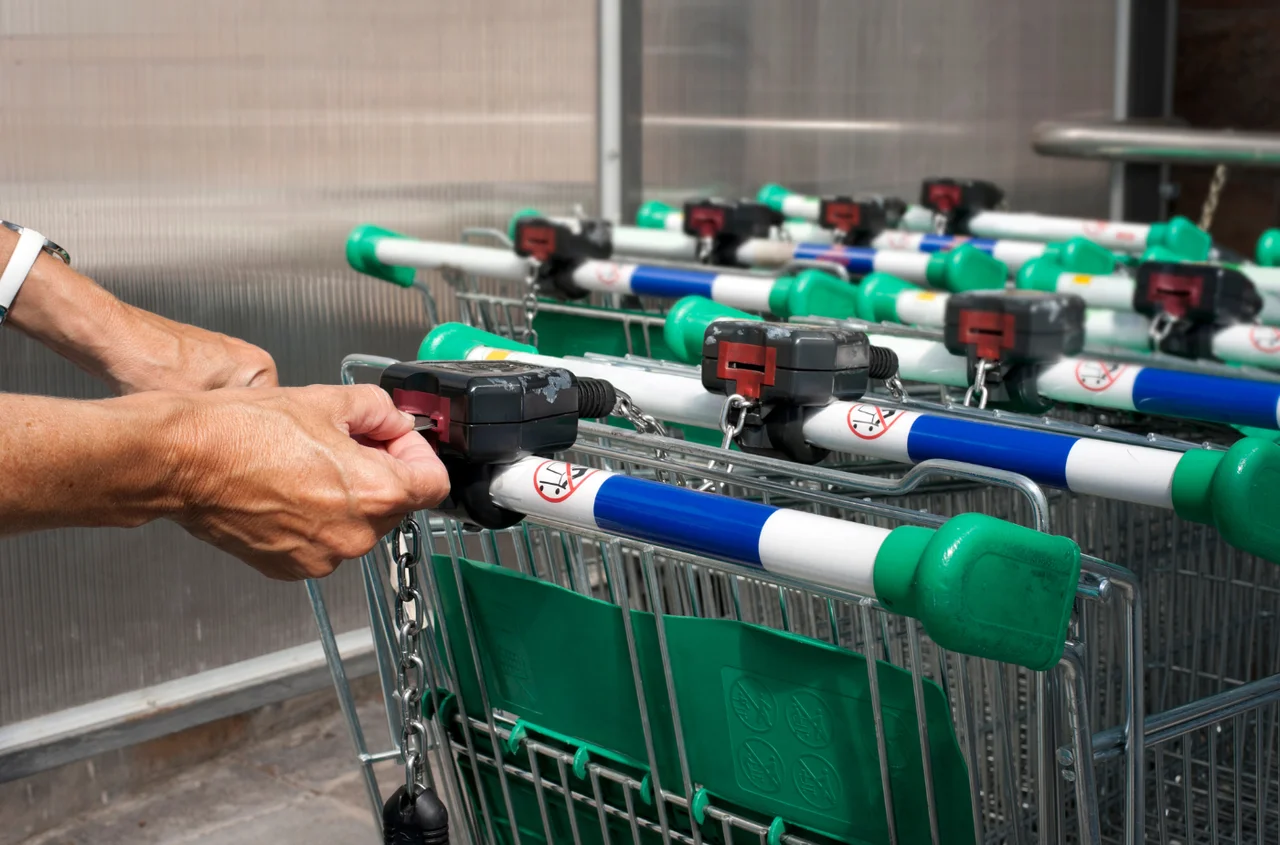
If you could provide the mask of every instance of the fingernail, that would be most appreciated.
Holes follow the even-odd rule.
[[[401,414],[411,426],[416,423],[416,419],[413,414],[404,411],[400,411]]]

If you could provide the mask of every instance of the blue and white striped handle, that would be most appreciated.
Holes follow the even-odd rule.
[[[527,458],[495,471],[489,494],[498,506],[568,527],[598,531],[688,553],[715,558],[791,579],[877,599],[893,611],[919,619],[932,638],[945,648],[1040,670],[1051,668],[1059,659],[1076,594],[1081,554],[1073,542],[978,514],[956,517],[937,530],[903,526],[891,530],[687,489],[548,459]]]
[[[1250,471],[1241,472],[1241,462],[1219,452],[1199,450],[1183,453],[1152,447],[1130,445],[886,407],[867,402],[835,402],[807,414],[802,425],[805,442],[838,453],[912,464],[931,459],[955,460],[1023,474],[1040,484],[1121,501],[1176,510],[1183,518],[1217,526],[1229,543],[1280,561],[1280,509],[1269,507],[1269,492],[1254,489],[1257,479],[1266,477],[1260,468],[1280,462],[1280,446],[1248,438]],[[447,324],[432,331],[418,354],[425,359],[464,357],[469,360],[515,360],[539,366],[565,368],[579,376],[607,380],[628,395],[640,407],[661,420],[712,429],[718,428],[724,397],[706,391],[692,369],[688,375],[649,371],[605,358],[559,358],[499,347],[500,339],[474,329]],[[495,345],[483,345],[489,337]]]
[[[1016,271],[1028,262],[1043,255],[1047,245],[1039,242],[992,239],[918,233],[896,230],[882,232],[870,244],[877,249],[899,251],[912,251],[928,253],[944,252],[966,245],[983,252],[1006,264],[1012,271]]]

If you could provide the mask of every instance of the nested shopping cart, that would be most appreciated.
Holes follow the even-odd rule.
[[[483,484],[487,504],[526,517],[510,527],[467,533],[457,519],[432,518],[407,527],[362,563],[393,737],[406,752],[410,780],[432,786],[453,811],[452,837],[474,842],[925,842],[1025,841],[1050,828],[1093,840],[1098,828],[1080,642],[1067,636],[1086,603],[1133,635],[1132,582],[1125,570],[1085,556],[1068,540],[978,514],[942,518],[952,478],[975,478],[1024,498],[1033,526],[1046,527],[1043,494],[1024,478],[950,463],[923,464],[897,480],[810,467],[584,422],[566,454],[505,463]],[[348,369],[371,363],[396,377],[392,393],[408,384],[389,361],[351,359]],[[434,771],[417,764],[424,744],[436,750]],[[397,401],[418,413],[428,406],[401,393]],[[366,753],[358,724],[352,726],[366,764],[380,758]],[[318,585],[312,585],[318,616],[324,618]],[[1121,649],[1140,661],[1139,645]]]
[[[1051,493],[1053,512],[1065,530],[1093,550],[1118,552],[1116,557],[1138,566],[1154,600],[1147,602],[1142,614],[1148,642],[1144,685],[1155,713],[1146,730],[1153,742],[1147,750],[1126,746],[1162,777],[1150,779],[1143,795],[1151,815],[1145,828],[1155,841],[1247,841],[1260,831],[1274,830],[1274,802],[1267,802],[1267,789],[1274,784],[1274,699],[1268,676],[1275,673],[1275,567],[1230,548],[1213,532],[1177,519],[1168,511],[1112,498]],[[671,358],[658,317],[610,310],[585,312],[579,307],[496,296],[467,281],[459,287],[462,315],[475,324],[529,340],[536,325],[548,341],[562,344],[566,338],[604,352]],[[1106,619],[1093,617],[1086,606],[1081,620],[1091,652],[1085,662],[1095,690],[1087,705],[1093,726],[1113,725],[1130,685],[1122,678],[1124,639]],[[1133,781],[1124,777],[1116,744],[1117,731],[1102,730],[1098,776],[1102,829],[1125,837],[1123,801]],[[958,505],[990,513],[1011,513],[1017,506],[984,484],[951,489],[944,513]],[[1135,442],[1129,435],[1088,428],[1078,430],[1061,421],[996,414],[1001,423],[1045,428],[1058,434],[1082,433],[1113,442]],[[1180,451],[1193,445],[1149,436],[1139,442]],[[947,411],[973,417],[976,411],[950,407]]]

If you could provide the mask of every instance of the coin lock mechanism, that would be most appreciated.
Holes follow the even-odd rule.
[[[1212,358],[1213,337],[1221,329],[1234,324],[1253,322],[1262,309],[1262,299],[1251,281],[1238,270],[1224,266],[1168,261],[1148,261],[1139,265],[1134,289],[1133,310],[1151,318],[1151,343],[1153,348],[1168,354],[1190,358]]]
[[[528,456],[550,456],[575,445],[579,419],[608,416],[616,402],[616,393],[606,381],[575,378],[568,370],[536,366],[513,361],[402,362],[385,368],[379,384],[391,396],[396,407],[415,416],[417,427],[437,452],[449,474],[451,494],[436,510],[476,527],[491,529],[505,528],[522,520],[523,515],[495,506],[488,493],[494,469]]]
[[[966,394],[966,405],[976,398],[979,407],[984,407],[990,402],[1030,412],[1043,412],[1053,404],[1039,395],[1036,381],[1042,370],[1062,357],[1080,353],[1084,343],[1084,301],[1076,295],[1037,292],[976,291],[950,296],[945,313],[944,344],[949,352],[967,358],[970,387]]]
[[[707,390],[727,397],[726,420],[735,426],[734,440],[744,452],[785,457],[802,463],[816,463],[824,458],[828,451],[808,444],[802,434],[807,409],[824,406],[835,400],[853,401],[864,397],[873,379],[888,379],[897,375],[897,358],[891,350],[872,346],[864,333],[852,330],[820,328],[742,320],[718,320],[708,325],[704,337],[700,379]],[[738,418],[729,416],[730,405],[737,403]]]
[[[554,221],[540,217],[524,217],[515,222],[513,234],[513,248],[516,254],[536,262],[536,282],[541,293],[561,299],[579,299],[588,296],[590,292],[577,286],[573,280],[573,273],[584,261],[609,259],[612,253],[612,228],[610,222],[597,220]]]
[[[935,217],[935,233],[949,235],[970,235],[969,222],[979,213],[996,209],[1004,201],[1004,192],[990,181],[947,178],[930,178],[923,181],[921,192],[921,205],[933,212]]]
[[[881,200],[856,200],[845,195],[819,198],[819,225],[835,234],[835,243],[853,246],[869,246],[875,238],[889,227],[889,214]]]
[[[697,240],[699,261],[718,266],[742,266],[737,259],[738,248],[747,240],[769,238],[782,226],[784,219],[782,214],[759,202],[745,200],[733,201],[716,198],[704,198],[686,202],[683,209],[683,232]]]

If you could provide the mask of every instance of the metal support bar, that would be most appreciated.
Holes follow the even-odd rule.
[[[597,114],[598,136],[597,159],[598,205],[600,217],[617,223],[632,219],[641,202],[642,180],[642,105],[641,92],[642,64],[642,20],[639,0],[598,0],[598,95]]]
[[[15,780],[96,755],[157,738],[330,687],[331,679],[320,643],[310,643],[17,723],[0,726],[0,783]],[[362,676],[375,671],[373,648],[368,628],[336,636],[348,676]]]
[[[1223,163],[1233,167],[1280,168],[1280,133],[1240,132],[1225,130],[1202,130],[1183,127],[1111,123],[1042,122],[1033,129],[1033,147],[1040,155],[1127,162],[1213,166]]]

